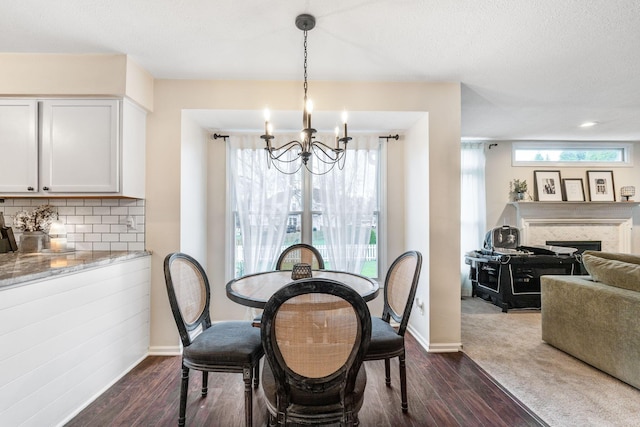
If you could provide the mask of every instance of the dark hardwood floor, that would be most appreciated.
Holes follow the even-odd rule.
[[[464,353],[435,354],[424,351],[411,336],[407,335],[407,371],[409,402],[409,412],[403,415],[400,405],[397,359],[392,361],[392,388],[387,388],[384,383],[384,363],[380,361],[366,362],[368,380],[364,405],[359,414],[362,427],[377,426],[489,426],[493,427],[546,426],[534,414],[494,383],[490,377]],[[177,425],[179,391],[180,357],[149,357],[68,423],[66,427],[93,426],[173,426]],[[244,425],[243,383],[240,375],[211,373],[209,377],[209,395],[204,399],[200,397],[201,373],[192,371],[187,408],[187,426],[212,426],[231,427]],[[260,389],[254,392],[254,426],[264,426],[266,422],[266,409],[261,399]]]

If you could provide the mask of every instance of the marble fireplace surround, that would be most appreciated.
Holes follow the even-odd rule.
[[[520,245],[543,245],[552,240],[583,241],[601,241],[602,251],[631,253],[633,217],[634,209],[640,203],[632,202],[515,202],[509,204],[515,208],[515,222],[520,230]]]

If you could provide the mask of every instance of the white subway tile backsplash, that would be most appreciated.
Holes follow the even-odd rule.
[[[76,215],[75,214],[75,209],[77,208],[70,206],[61,206],[59,207],[58,208],[58,212],[60,216]]]
[[[114,233],[125,233],[129,230],[127,230],[127,225],[125,224],[113,224],[109,226],[109,231],[107,232]]]
[[[126,207],[112,207],[111,210],[110,215],[129,215],[128,208]]]
[[[111,243],[111,250],[118,251],[124,251],[128,250],[128,244],[124,242],[118,242],[114,243]]]
[[[93,233],[94,231],[94,226],[89,224],[90,225],[84,224],[77,224],[79,225],[75,225],[75,232],[78,233]]]
[[[23,210],[31,210],[38,206],[47,204],[56,207],[59,217],[66,225],[68,246],[77,250],[104,250],[119,251],[123,250],[138,251],[145,250],[145,200],[141,199],[47,199],[18,199],[0,199],[0,212],[3,212],[7,225],[12,225],[15,214]],[[132,217],[135,221],[135,229],[128,229],[127,224],[127,217]],[[14,230],[18,241],[22,233],[18,230]]]
[[[94,234],[95,233],[109,233],[111,230],[111,226],[108,224],[96,224],[92,226]]]
[[[99,207],[93,207],[92,210],[92,214],[95,215],[101,215],[99,216],[110,215],[111,213],[111,207],[101,206]]]
[[[128,246],[128,250],[131,251],[141,251],[145,250],[145,248],[144,243],[129,243]]]
[[[86,215],[88,216],[84,216],[84,223],[87,224],[101,224],[102,222],[102,217],[100,216],[96,216]]]
[[[93,215],[93,209],[92,207],[88,207],[85,206],[81,207],[76,207],[75,210],[75,215]]]
[[[84,224],[84,218],[83,216],[67,215],[66,225],[67,224]]]
[[[104,224],[119,224],[120,222],[120,217],[118,216],[102,216],[101,219],[101,223]]]

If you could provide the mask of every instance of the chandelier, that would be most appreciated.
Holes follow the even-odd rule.
[[[308,14],[302,14],[296,17],[295,23],[297,28],[304,32],[304,101],[302,125],[300,141],[294,140],[277,147],[273,143],[274,136],[270,121],[270,114],[268,109],[265,110],[265,134],[259,137],[265,141],[265,150],[267,154],[267,164],[269,168],[273,165],[279,171],[286,174],[293,174],[297,172],[304,166],[310,173],[318,175],[329,173],[337,163],[339,170],[344,167],[348,142],[352,139],[347,133],[347,116],[346,111],[342,114],[343,128],[343,136],[339,138],[339,128],[335,127],[335,140],[333,147],[315,139],[316,129],[312,128],[311,118],[313,107],[312,101],[308,98],[307,65],[307,32],[315,27],[315,17]],[[317,167],[313,171],[309,161],[313,155],[316,161],[326,166],[322,169]]]

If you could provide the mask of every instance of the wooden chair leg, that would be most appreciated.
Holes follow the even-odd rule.
[[[186,405],[188,389],[189,375],[189,368],[182,366],[181,387],[180,395],[179,412],[179,416],[178,425],[181,427],[185,426],[186,414]]]
[[[260,376],[260,365],[259,361],[258,361],[255,366],[254,371],[254,388],[256,388],[256,390],[259,386]]]
[[[386,359],[384,360],[385,364],[385,382],[387,387],[391,387],[390,368],[390,359]]]
[[[399,356],[399,364],[401,391],[401,401],[402,411],[406,413],[408,410],[407,386],[406,383],[406,366],[405,353]]]
[[[252,367],[247,367],[243,369],[243,378],[245,386],[245,421],[246,427],[252,427],[252,391],[253,371],[254,371]]]
[[[208,373],[207,371],[203,371],[202,374],[202,386],[201,395],[202,397],[206,397],[208,392]]]

